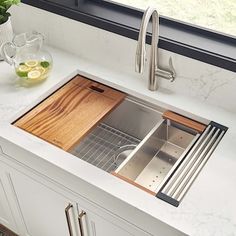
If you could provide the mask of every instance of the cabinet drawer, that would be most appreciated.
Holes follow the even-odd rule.
[[[82,216],[79,222],[80,226],[80,230],[82,231],[82,236],[112,236],[110,235],[117,236],[149,236],[151,235],[136,226],[131,224],[120,217],[113,214],[107,211],[103,208],[88,201],[83,199],[78,199],[77,210],[78,208],[78,215]],[[125,211],[124,214],[125,217]]]

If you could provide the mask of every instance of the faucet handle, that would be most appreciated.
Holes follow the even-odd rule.
[[[156,68],[155,73],[155,75],[168,80],[171,82],[173,82],[174,81],[176,77],[176,73],[174,68],[173,65],[172,59],[170,56],[169,61],[169,68],[167,69]]]

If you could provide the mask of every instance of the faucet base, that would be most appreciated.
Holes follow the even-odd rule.
[[[158,89],[158,85],[157,84],[155,85],[150,85],[149,83],[148,89],[151,91],[157,91]]]

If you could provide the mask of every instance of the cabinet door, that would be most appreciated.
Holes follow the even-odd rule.
[[[12,230],[16,232],[15,222],[13,216],[11,208],[8,199],[10,198],[8,197],[7,180],[6,173],[5,173],[3,164],[0,161],[0,224],[1,224]]]
[[[21,235],[28,236],[77,236],[78,234],[77,230],[75,226],[76,222],[75,223],[76,206],[70,200],[53,190],[38,182],[30,177],[23,174],[14,170],[11,174],[11,181],[13,186],[17,201],[19,210],[24,222],[25,226],[25,232]]]
[[[80,203],[77,204],[77,208],[79,217],[80,232],[81,236],[148,236],[149,234],[139,229],[135,226],[128,223],[122,219],[104,210],[103,208],[87,203],[84,205],[82,205],[80,200]]]

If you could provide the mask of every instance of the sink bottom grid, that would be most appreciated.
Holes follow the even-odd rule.
[[[109,173],[115,170],[118,166],[115,158],[118,150],[122,147],[126,145],[138,145],[140,142],[140,140],[116,129],[101,122],[90,134],[86,136],[86,138],[81,141],[79,145],[74,148],[71,153],[81,159]]]

